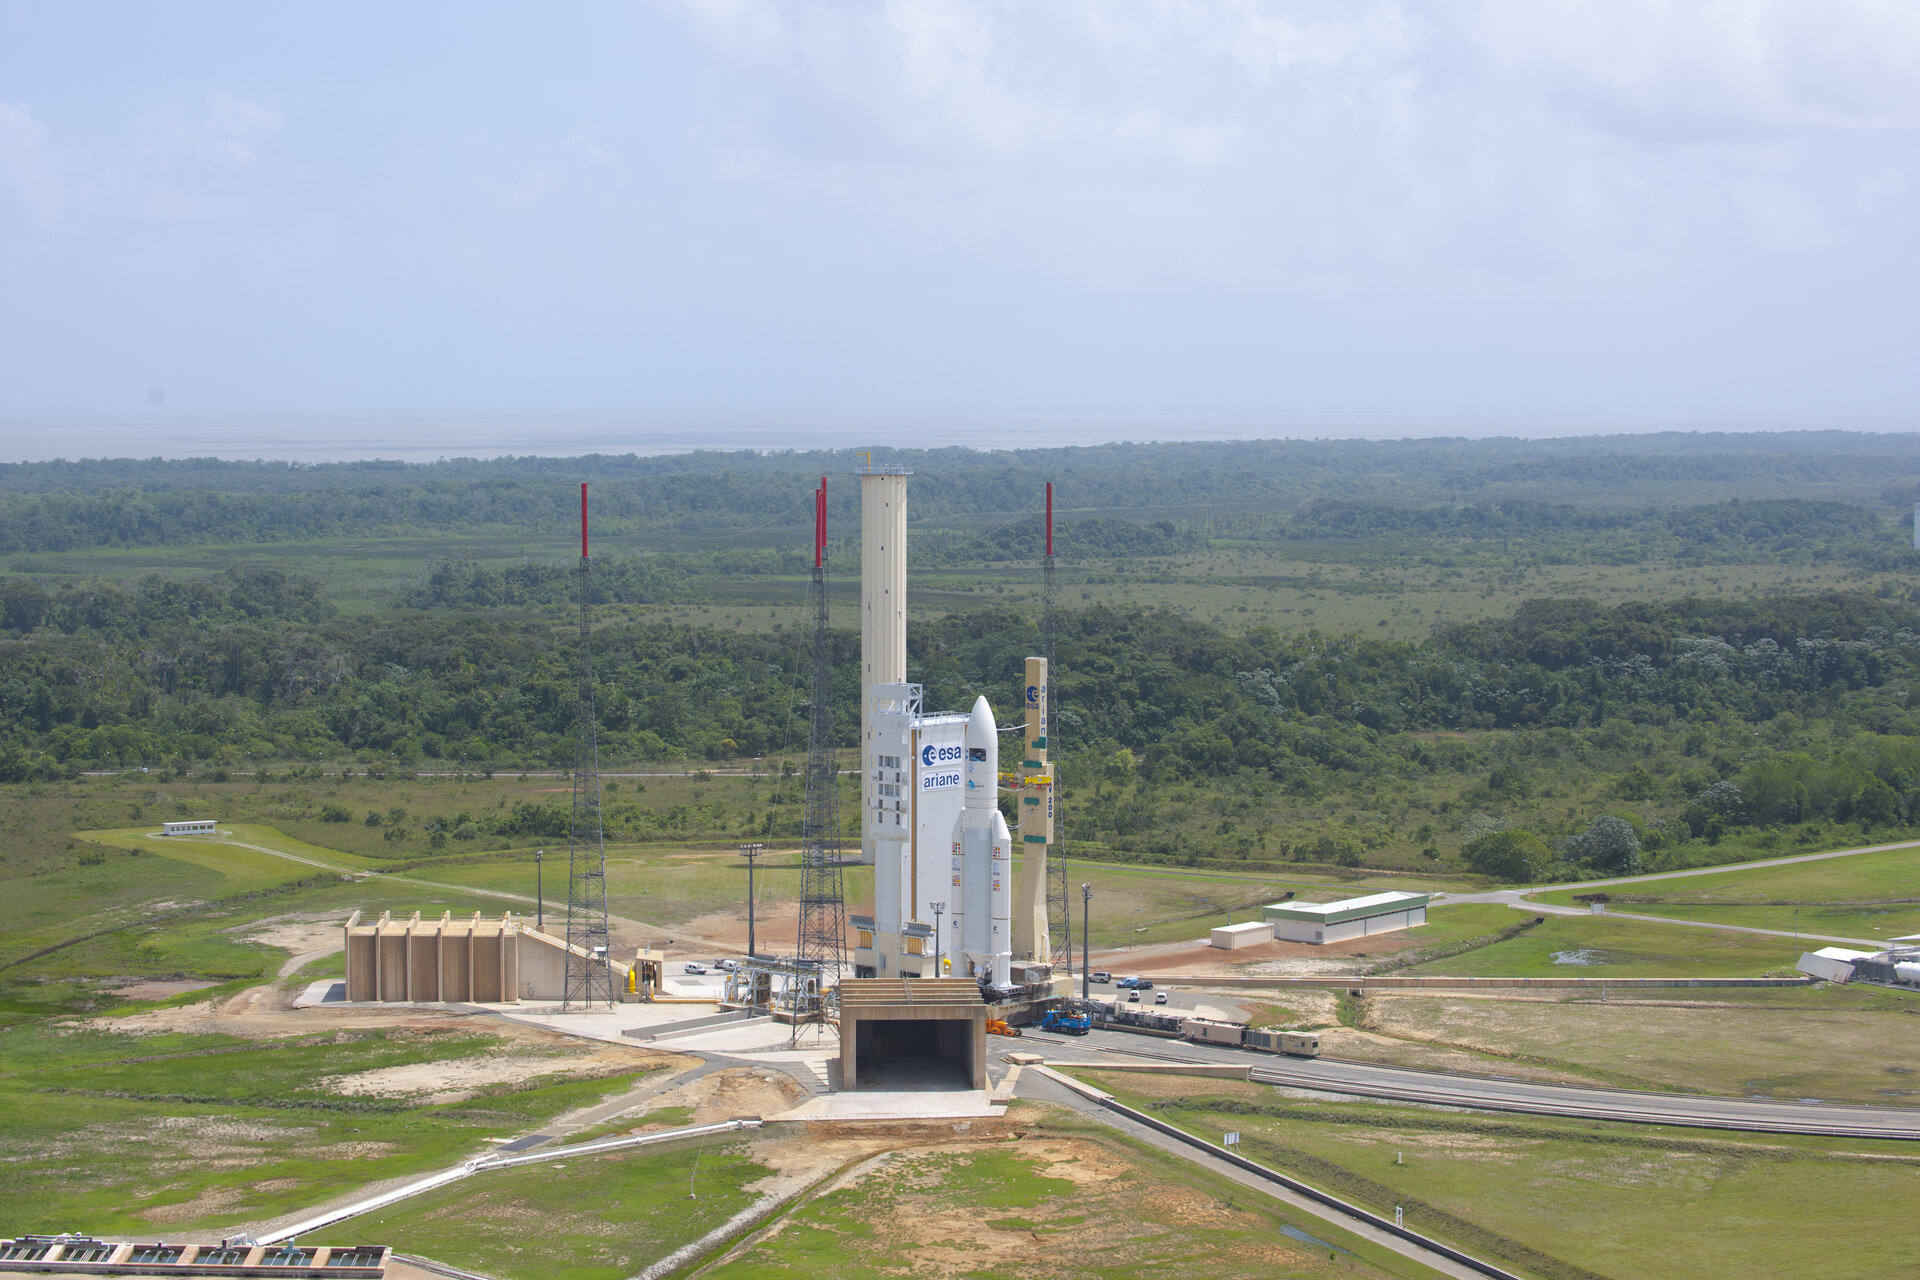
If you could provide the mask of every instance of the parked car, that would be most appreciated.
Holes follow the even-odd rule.
[[[683,973],[690,975],[697,975],[706,974],[708,971],[707,967],[697,962],[689,962],[684,965]]]
[[[1140,1002],[1140,994],[1138,990],[1130,990],[1127,997],[1128,1002]]]
[[[1168,1003],[1168,997],[1167,992],[1163,991],[1156,992],[1154,1004],[1163,1005]]]
[[[1142,980],[1138,975],[1119,978],[1114,984],[1117,988],[1130,990],[1142,985]]]
[[[1153,989],[1154,985],[1152,981],[1142,978],[1136,978],[1134,984],[1135,988],[1142,991]]]
[[[1108,971],[1094,971],[1089,975],[1091,983],[1097,983],[1104,984],[1112,982],[1112,974]]]
[[[712,967],[717,970],[725,972],[731,972],[737,969],[737,962],[731,959],[718,959],[713,962]]]

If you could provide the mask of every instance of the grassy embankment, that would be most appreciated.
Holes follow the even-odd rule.
[[[1783,865],[1585,891],[1575,889],[1539,894],[1540,902],[1575,904],[1583,893],[1605,893],[1613,910],[1636,914],[1873,940],[1920,933],[1920,847]]]
[[[248,1040],[222,1035],[132,1034],[45,1024],[0,1032],[0,1126],[9,1136],[9,1159],[0,1168],[0,1230],[9,1233],[80,1226],[95,1232],[152,1234],[162,1224],[211,1231],[296,1211],[375,1181],[437,1168],[482,1151],[484,1139],[527,1133],[555,1114],[590,1104],[645,1073],[630,1070],[584,1078],[567,1060],[590,1052],[586,1047],[554,1046],[538,1050],[540,1075],[516,1084],[475,1085],[458,1100],[432,1102],[433,1089],[355,1093],[338,1083],[367,1072],[526,1056],[492,1035],[463,1026],[428,1030],[327,1030],[306,1036]]]
[[[1788,941],[1764,936],[1592,916],[1547,916],[1541,924],[1503,941],[1406,969],[1412,975],[1555,977],[1706,977],[1763,976],[1772,971],[1790,970],[1794,958]],[[1441,919],[1456,908],[1441,907],[1431,914]]]
[[[1041,1106],[1021,1103],[1019,1144],[962,1138],[952,1146],[910,1144],[863,1164],[887,1144],[846,1144],[844,1177],[764,1223],[733,1257],[704,1274],[757,1280],[831,1273],[849,1280],[902,1276],[1170,1278],[1201,1274],[1236,1278],[1346,1275],[1426,1280],[1432,1273],[1312,1217],[1301,1215],[1154,1149],[1122,1141],[1103,1128]],[[784,1162],[778,1135],[702,1149],[692,1144],[511,1171],[435,1193],[365,1220],[362,1227],[403,1249],[510,1279],[618,1280],[710,1229],[753,1198],[740,1189]]]
[[[1339,1056],[1398,1060],[1397,1049],[1445,1048],[1472,1055],[1475,1069],[1497,1073],[1522,1063],[1547,1068],[1594,1083],[1644,1089],[1894,1105],[1919,1105],[1920,1005],[1901,993],[1861,987],[1614,992],[1603,1002],[1591,993],[1571,998],[1486,998],[1454,994],[1368,993],[1355,1020],[1367,1031],[1394,1041],[1377,1047],[1342,1040]]]
[[[1920,1268],[1920,1225],[1887,1210],[1908,1198],[1920,1161],[1911,1144],[1762,1135],[1706,1134],[1633,1125],[1455,1114],[1384,1104],[1298,1101],[1244,1082],[1160,1079],[1082,1072],[1089,1081],[1212,1142],[1228,1129],[1241,1132],[1241,1153],[1385,1213],[1404,1207],[1408,1225],[1545,1280],[1712,1280],[1731,1275],[1820,1276],[1841,1280],[1874,1280]]]

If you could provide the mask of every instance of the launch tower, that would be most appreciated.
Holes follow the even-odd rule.
[[[561,1010],[565,1012],[583,1012],[599,1003],[611,1007],[615,1000],[609,960],[609,931],[591,641],[590,566],[588,540],[588,490],[585,482],[580,485],[581,517],[579,715],[577,753],[573,773],[566,922],[566,973]]]
[[[837,760],[834,752],[826,563],[826,477],[815,492],[815,547],[810,591],[813,616],[810,728],[805,783],[797,970],[789,985],[793,1025],[826,1013],[829,988],[840,980],[846,949],[846,920],[837,805]]]

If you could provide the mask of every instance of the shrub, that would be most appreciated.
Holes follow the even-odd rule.
[[[1641,844],[1631,825],[1625,819],[1612,815],[1601,815],[1592,822],[1587,829],[1563,842],[1562,849],[1569,858],[1595,868],[1617,874],[1630,874],[1640,869]]]
[[[1471,870],[1507,881],[1530,882],[1552,862],[1552,854],[1541,838],[1523,829],[1508,829],[1486,833],[1469,840],[1463,848],[1463,856]]]

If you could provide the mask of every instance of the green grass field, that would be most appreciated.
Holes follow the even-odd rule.
[[[1640,914],[1867,939],[1887,938],[1920,932],[1920,848],[1832,858],[1768,868],[1730,871],[1629,885],[1607,890],[1612,910]],[[1539,894],[1539,901],[1572,905],[1582,890],[1572,889]]]
[[[1426,1276],[1432,1273],[1347,1233],[1147,1147],[1122,1142],[1069,1117],[1043,1119],[1041,1108],[1021,1107],[1036,1122],[1017,1145],[903,1150],[790,1213],[733,1258],[703,1273],[719,1280],[782,1280],[826,1273],[848,1280],[962,1276],[990,1280],[1061,1277],[1133,1280],[1204,1276],[1229,1280],[1334,1276]]]
[[[1603,1003],[1595,997],[1494,999],[1443,994],[1377,993],[1366,997],[1365,1029],[1418,1044],[1439,1045],[1484,1055],[1483,1069],[1498,1072],[1502,1061],[1519,1061],[1557,1068],[1593,1082],[1644,1089],[1920,1107],[1920,1024],[1914,999],[1898,993],[1864,988],[1784,989],[1615,992]]]
[[[160,1225],[211,1228],[259,1221],[311,1205],[370,1182],[439,1167],[482,1150],[483,1139],[525,1133],[555,1114],[592,1103],[644,1073],[578,1078],[551,1075],[518,1085],[483,1086],[461,1101],[433,1104],[412,1096],[352,1095],[329,1083],[336,1078],[422,1063],[456,1063],[512,1050],[484,1031],[344,1031],[253,1041],[218,1035],[137,1035],[45,1025],[0,1031],[0,1127],[9,1137],[9,1157],[0,1167],[0,1231],[13,1233],[83,1225],[90,1231],[152,1234]],[[542,1050],[562,1058],[588,1050]]]
[[[1613,919],[1602,916],[1548,916],[1542,924],[1513,938],[1452,957],[1415,966],[1406,972],[1467,976],[1574,977],[1761,976],[1775,969],[1790,968],[1795,958],[1790,940],[1710,930]]]
[[[692,1142],[487,1173],[355,1221],[356,1238],[376,1238],[399,1250],[511,1280],[620,1280],[713,1230],[756,1199],[746,1187],[771,1172],[738,1141],[705,1146]]]
[[[1403,1106],[1287,1100],[1268,1088],[1235,1082],[1165,1079],[1144,1087],[1137,1077],[1086,1073],[1098,1085],[1213,1142],[1228,1128],[1242,1133],[1240,1153],[1387,1213],[1401,1205],[1409,1226],[1549,1280],[1715,1280],[1728,1276],[1818,1276],[1857,1280],[1909,1273],[1920,1267],[1920,1224],[1887,1210],[1909,1198],[1920,1164],[1911,1144],[1749,1135],[1703,1135],[1648,1126],[1458,1115]]]

